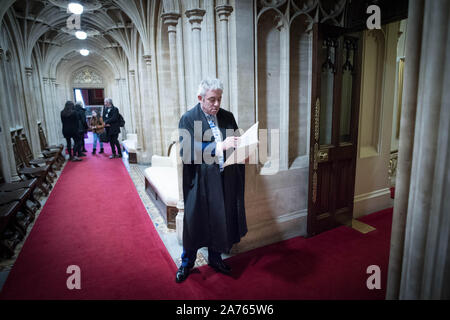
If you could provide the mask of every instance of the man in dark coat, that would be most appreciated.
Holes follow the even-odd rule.
[[[77,153],[76,147],[78,146],[75,143],[72,151],[72,138],[76,142],[78,141],[78,135],[79,117],[75,109],[74,103],[71,101],[67,101],[64,108],[61,112],[62,129],[63,135],[66,139],[67,143],[67,148],[69,155],[69,161],[80,161],[83,159],[78,158],[76,153]]]
[[[84,136],[88,129],[88,125],[87,125],[85,109],[83,107],[83,103],[81,102],[76,102],[75,106],[75,110],[77,114],[78,120],[78,134],[75,141],[75,146],[74,148],[78,155],[78,157],[83,157],[87,154],[83,153],[84,147]]]
[[[120,133],[119,112],[118,108],[114,106],[111,98],[105,98],[104,102],[103,121],[104,119],[105,127],[106,131],[109,138],[112,154],[109,158],[111,159],[118,158],[122,158],[121,147],[119,142],[118,137]],[[115,148],[117,148],[117,156],[116,152]]]
[[[184,203],[183,244],[182,263],[176,274],[176,283],[182,282],[188,277],[190,269],[194,267],[197,251],[200,247],[208,247],[208,264],[217,271],[229,275],[232,269],[222,260],[221,253],[228,253],[233,245],[238,242],[247,232],[247,228],[244,203],[245,165],[239,164],[224,166],[227,150],[231,151],[237,146],[239,137],[235,136],[238,127],[232,113],[220,108],[223,89],[222,82],[216,78],[201,81],[198,96],[199,103],[183,115],[179,123],[181,154],[183,165],[183,187]]]

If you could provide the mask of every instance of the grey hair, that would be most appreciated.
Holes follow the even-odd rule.
[[[112,106],[113,104],[113,102],[111,98],[105,98],[105,101],[108,101]]]
[[[204,97],[209,90],[219,90],[223,91],[223,84],[221,80],[214,78],[210,78],[202,80],[199,86],[197,95],[200,96]]]

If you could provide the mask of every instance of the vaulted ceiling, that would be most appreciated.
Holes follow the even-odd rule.
[[[142,46],[143,51],[149,52],[148,40],[150,35],[149,20],[152,10],[152,1],[144,0],[79,0],[75,1],[84,6],[84,10],[80,17],[80,25],[73,25],[72,14],[67,9],[70,0],[1,0],[6,4],[0,11],[0,21],[7,26],[11,38],[17,48],[17,53],[28,68],[33,65],[33,55],[43,67],[43,73],[52,76],[61,62],[76,65],[87,59],[79,54],[79,50],[83,48],[90,50],[89,60],[101,62],[108,66],[114,74],[123,74],[124,65],[136,63],[138,47]],[[74,36],[79,27],[88,34],[87,40],[79,40]],[[133,15],[134,21],[129,17]]]

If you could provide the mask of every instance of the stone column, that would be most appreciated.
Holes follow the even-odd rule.
[[[9,117],[7,113],[8,112],[7,108],[8,104],[6,101],[4,94],[1,94],[0,99],[0,135],[1,139],[0,142],[0,149],[4,152],[1,152],[1,160],[2,170],[5,181],[10,182],[12,179],[12,175],[15,171],[14,164],[14,159],[12,149],[11,141],[9,132],[9,128],[10,124],[8,122]],[[5,84],[3,76],[5,69],[3,64],[4,50],[0,47],[0,90],[2,93],[7,91]]]
[[[198,8],[186,10],[186,15],[188,19],[191,24],[192,35],[192,39],[191,48],[193,48],[192,52],[193,66],[193,77],[194,87],[196,88],[202,79],[202,64],[201,35],[201,24],[203,20],[203,16],[205,15],[205,10]]]
[[[46,119],[47,123],[45,124],[47,129],[47,141],[50,145],[55,144],[58,140],[56,134],[56,129],[59,124],[56,117],[57,113],[51,98],[50,90],[50,79],[46,77],[42,78],[44,97],[43,95],[44,111],[46,114]]]
[[[119,90],[121,94],[121,108],[124,108],[124,116],[128,117],[129,116],[129,112],[128,110],[130,109],[129,102],[130,104],[129,97],[129,91],[127,87],[126,81],[128,81],[124,78],[120,78],[119,81]],[[125,118],[126,124],[125,123],[126,130],[127,132],[131,132],[131,121],[127,121]]]
[[[146,121],[152,126],[151,131],[151,146],[149,146],[149,157],[152,154],[162,155],[162,147],[161,120],[161,116],[158,103],[154,93],[155,92],[153,83],[152,62],[152,55],[145,55],[144,57],[146,64],[146,68],[148,83],[149,81],[148,88],[149,100],[151,114],[146,117]]]
[[[165,123],[165,129],[172,131],[177,128],[177,118],[179,114],[180,103],[179,105],[178,72],[177,45],[177,26],[180,15],[176,13],[166,13],[161,16],[163,21],[168,27],[169,48],[170,62],[170,78],[171,76],[170,86],[173,93],[169,98],[169,107],[165,111],[170,111],[170,116],[174,121],[171,120],[169,123]],[[168,142],[166,140],[166,145]]]
[[[26,67],[25,72],[27,83],[27,87],[25,87],[25,95],[27,103],[26,104],[28,128],[29,136],[27,137],[30,143],[33,154],[36,158],[41,152],[40,143],[37,123],[36,110],[36,106],[34,98],[33,81],[32,74],[33,76],[33,71],[32,67]]]
[[[60,111],[62,110],[67,99],[60,99],[59,91],[58,93],[59,88],[59,84],[57,84],[56,79],[57,78],[49,78],[50,82],[50,93],[51,97],[52,105],[56,113],[56,117],[60,123]],[[65,140],[62,134],[62,130],[58,130],[57,133],[57,142],[59,143],[63,143],[66,141]]]
[[[450,194],[450,182],[449,173],[450,161],[448,155],[450,151],[449,137],[450,115],[450,61],[445,57],[450,48],[450,2],[443,0],[428,2],[421,0],[411,0],[409,4],[408,25],[404,80],[404,94],[401,117],[398,167],[396,187],[387,290],[387,299],[450,299],[450,198],[446,195]]]
[[[135,123],[136,116],[135,118],[136,104],[136,87],[135,70],[129,70],[129,82],[130,102],[130,123],[132,124],[133,132],[136,132],[137,129]]]
[[[167,25],[168,29],[169,44],[170,58],[171,84],[172,83],[174,89],[178,92],[177,61],[177,28],[178,20],[181,14],[175,13],[165,13],[161,15],[161,17],[165,25]]]
[[[219,76],[223,82],[224,86],[224,91],[222,97],[222,102],[221,107],[227,110],[230,110],[230,87],[229,64],[228,25],[228,18],[233,10],[232,6],[225,4],[216,7],[216,13],[218,13],[221,32],[220,37],[221,50],[221,54],[219,57]]]
[[[122,92],[121,87],[120,78],[115,78],[115,84],[117,92],[118,101],[119,105],[121,108],[125,108],[125,106]]]

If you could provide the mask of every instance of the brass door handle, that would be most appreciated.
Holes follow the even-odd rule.
[[[319,151],[318,154],[318,158],[319,162],[328,161],[328,151]]]

